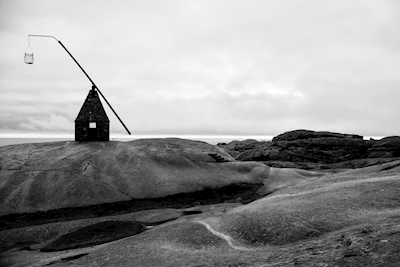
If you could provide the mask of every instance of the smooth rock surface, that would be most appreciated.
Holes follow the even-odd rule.
[[[262,163],[250,162],[237,162],[227,153],[218,147],[202,142],[171,138],[169,139],[157,139],[137,140],[129,142],[59,142],[15,145],[0,147],[0,215],[12,213],[43,211],[68,207],[77,207],[130,200],[133,199],[158,198],[176,194],[199,191],[205,188],[217,188],[236,183],[263,183],[268,174],[269,168]],[[219,163],[208,154],[217,153],[230,162]]]
[[[206,212],[185,217],[161,225],[155,226],[140,234],[97,246],[47,253],[36,250],[10,250],[4,252],[0,261],[5,266],[141,266],[145,267],[164,266],[191,266],[195,267],[228,266],[348,266],[356,267],[398,266],[400,261],[400,161],[396,161],[358,169],[329,174],[319,178],[311,178],[276,192],[249,204],[227,207],[222,211],[218,205],[218,212]]]

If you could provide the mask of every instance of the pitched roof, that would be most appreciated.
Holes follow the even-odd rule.
[[[93,90],[90,90],[88,95],[75,121],[75,122],[84,121],[105,121],[109,122],[109,120],[101,102],[97,92],[95,89],[91,89]]]

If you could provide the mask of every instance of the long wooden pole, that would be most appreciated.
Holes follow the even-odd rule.
[[[131,135],[130,131],[128,129],[115,111],[107,100],[101,92],[97,86],[86,72],[73,56],[68,50],[62,43],[62,42],[57,39],[53,36],[45,35],[30,35],[28,36],[45,37],[50,37],[55,39],[64,49],[70,56],[78,66],[83,72],[90,81],[92,84],[92,85],[100,94],[110,108],[118,119],[128,133],[130,135]]]

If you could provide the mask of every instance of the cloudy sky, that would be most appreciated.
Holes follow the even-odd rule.
[[[53,35],[65,45],[91,77],[133,134],[258,135],[276,135],[290,130],[303,129],[352,133],[368,136],[400,135],[400,8],[400,1],[396,0],[278,0],[148,0],[144,1],[52,0],[23,1],[19,0],[0,0],[0,134],[68,134],[73,136],[75,119],[91,87],[91,83],[54,38],[30,37],[30,45],[34,52],[35,61],[33,65],[24,64],[23,57],[28,45],[28,34]],[[110,110],[105,107],[111,122],[112,135],[125,134],[124,129]]]

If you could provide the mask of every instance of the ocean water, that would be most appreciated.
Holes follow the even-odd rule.
[[[269,136],[135,136],[128,138],[122,137],[124,138],[110,138],[111,141],[120,141],[124,142],[129,141],[140,139],[155,138],[160,138],[173,137],[192,140],[201,141],[207,142],[207,143],[215,145],[219,143],[228,143],[234,140],[240,141],[248,139],[253,139],[261,141],[269,141],[273,138]],[[0,138],[0,146],[4,146],[17,144],[32,143],[54,142],[65,141],[74,141],[74,138],[50,138],[46,137],[38,138],[21,138],[23,137],[15,138],[8,138]]]

